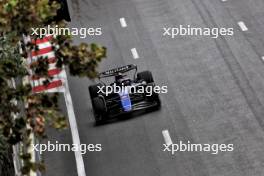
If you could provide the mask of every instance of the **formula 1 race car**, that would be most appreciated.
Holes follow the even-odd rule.
[[[89,91],[92,103],[93,110],[96,124],[101,124],[101,123],[118,116],[140,110],[152,110],[159,109],[161,105],[161,102],[159,98],[159,94],[155,92],[156,88],[152,75],[151,71],[145,71],[137,73],[137,65],[127,65],[121,67],[110,70],[100,73],[98,77],[100,82],[95,85],[89,86]],[[110,77],[114,77],[114,81],[108,85],[104,83],[101,79],[104,78],[108,78]],[[124,74],[132,70],[136,71],[135,72],[132,80]]]

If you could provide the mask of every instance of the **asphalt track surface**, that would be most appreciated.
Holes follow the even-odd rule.
[[[69,77],[69,83],[75,111],[81,143],[101,143],[103,147],[103,152],[89,152],[83,156],[87,176],[233,176],[264,176],[264,63],[262,59],[264,55],[264,2],[260,0],[228,0],[224,3],[220,0],[98,0],[75,0],[70,3],[72,16],[70,27],[101,27],[103,32],[101,36],[80,39],[77,35],[74,39],[75,43],[86,42],[95,42],[103,44],[108,50],[108,58],[103,60],[99,70],[104,70],[128,64],[135,64],[139,66],[139,70],[152,70],[157,85],[168,85],[168,94],[161,94],[162,106],[161,110],[127,119],[95,127],[90,100],[87,87],[95,82],[83,78]],[[163,152],[164,139],[162,133],[163,129],[169,131],[172,140],[175,144],[180,140],[196,143],[233,143],[235,148],[233,152],[224,152],[214,155],[204,152],[179,152],[174,155]],[[190,25],[200,27],[234,27],[234,37],[226,36],[215,39],[208,37],[178,36],[173,39],[162,36],[164,27],[172,27],[181,25]],[[47,167],[46,176],[77,176],[74,154],[68,152],[58,153],[48,153],[46,157]],[[51,138],[62,143],[71,143],[70,129]],[[238,25],[238,21],[243,21],[249,30],[243,32]],[[135,60],[131,53],[131,48],[136,48],[139,58]],[[119,18],[125,18],[127,24],[126,28],[121,27]]]

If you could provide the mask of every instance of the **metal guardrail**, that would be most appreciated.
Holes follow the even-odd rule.
[[[13,162],[14,166],[15,176],[21,176],[22,174],[21,175],[22,162],[19,155],[20,151],[19,153],[20,149],[18,148],[20,148],[20,144],[16,144],[18,145],[15,145],[11,148],[13,148]]]
[[[20,176],[22,175],[21,171],[22,165],[23,164],[20,158],[21,144],[17,144],[12,146],[12,155],[13,161],[14,173],[15,171],[14,175],[16,176]],[[13,79],[12,78],[9,82],[9,86],[15,88],[16,88],[15,80]],[[12,114],[13,118],[15,119],[17,118],[17,114]],[[17,102],[14,103],[17,104]]]
[[[14,168],[12,160],[12,148],[10,148],[12,147],[8,148],[8,152],[6,152],[6,155],[2,155],[1,159],[0,170],[0,175],[3,176],[14,176],[15,174]]]

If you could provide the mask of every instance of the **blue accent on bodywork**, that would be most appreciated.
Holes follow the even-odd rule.
[[[128,111],[132,110],[132,107],[130,97],[128,92],[126,89],[124,90],[120,93],[119,94],[121,101],[121,103],[123,110],[127,112]]]

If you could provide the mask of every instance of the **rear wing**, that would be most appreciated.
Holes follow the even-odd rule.
[[[134,71],[137,72],[137,66],[133,64],[128,65],[124,66],[109,70],[99,73],[98,77],[99,79],[102,78],[114,76],[118,74],[119,73],[124,73],[132,70],[136,70]]]

